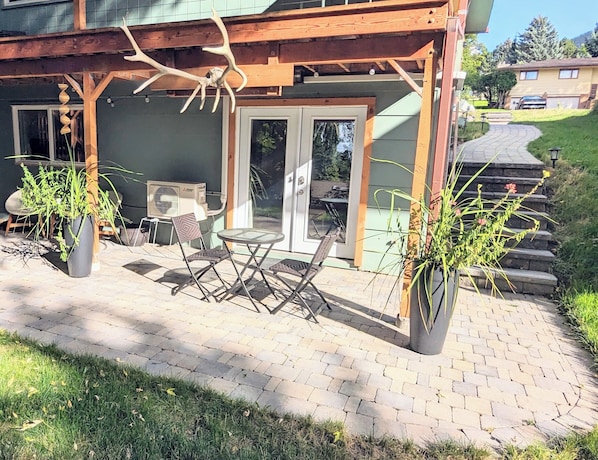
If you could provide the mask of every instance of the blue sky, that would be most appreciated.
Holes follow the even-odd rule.
[[[518,34],[522,34],[534,18],[540,15],[547,17],[555,28],[560,38],[574,38],[581,34],[594,29],[595,25],[598,21],[598,0],[494,0],[493,8],[491,13],[488,32],[478,34],[478,40],[486,45],[489,51],[493,51],[496,47],[508,38],[514,39]]]

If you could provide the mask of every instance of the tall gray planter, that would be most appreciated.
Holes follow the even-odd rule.
[[[89,276],[91,274],[93,253],[93,236],[94,230],[93,225],[93,218],[90,216],[86,217],[78,217],[69,223],[64,225],[63,232],[64,238],[69,251],[67,260],[67,264],[69,276],[77,278]],[[78,243],[77,245],[73,234],[77,237]]]
[[[425,269],[412,288],[410,302],[410,348],[419,353],[427,355],[441,354],[443,348],[454,309],[458,291],[459,283],[458,271],[454,270],[446,273],[442,270]]]

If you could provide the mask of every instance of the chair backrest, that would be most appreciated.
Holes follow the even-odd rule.
[[[313,265],[321,266],[324,261],[328,256],[331,250],[333,245],[338,237],[340,233],[341,228],[335,228],[337,229],[333,232],[326,234],[321,240],[318,247],[315,252],[311,262],[312,267]]]
[[[26,216],[31,214],[31,211],[25,208],[24,207],[22,201],[22,193],[20,189],[11,194],[7,199],[4,206],[7,212],[16,216]]]
[[[189,213],[171,218],[172,224],[180,244],[188,243],[194,240],[200,240],[203,249],[204,245],[203,238],[199,224],[194,213]]]

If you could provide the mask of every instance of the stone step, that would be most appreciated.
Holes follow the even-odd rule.
[[[528,233],[517,246],[518,249],[526,249],[549,250],[553,242],[553,236],[549,231],[545,230],[540,230]],[[511,228],[510,230],[514,232],[522,231],[520,228]]]
[[[512,114],[509,110],[504,112],[482,112],[480,116],[482,121],[491,124],[508,124],[512,119]]]
[[[525,248],[518,248],[511,249],[501,260],[501,264],[504,268],[528,270],[552,273],[552,267],[555,257],[555,256],[551,251]]]
[[[465,284],[473,280],[478,288],[485,289],[492,289],[492,282],[502,292],[507,292],[512,291],[519,293],[548,296],[553,294],[558,281],[554,275],[539,271],[504,268],[501,270],[491,270],[492,281],[488,281],[485,276],[483,271],[477,267],[470,267],[464,271]],[[470,279],[467,274],[472,278]]]
[[[519,193],[528,193],[539,182],[539,178],[531,177],[510,177],[496,176],[480,175],[469,185],[468,189],[473,190],[477,190],[477,184],[483,184],[483,191],[494,192],[506,192],[505,185],[511,183],[515,184]],[[460,176],[456,183],[461,186],[471,179],[473,175],[460,175]]]
[[[545,212],[548,201],[547,197],[542,194],[532,194],[527,196],[523,202],[523,207],[540,212]],[[482,188],[482,197],[491,201],[497,201],[505,197],[507,191],[486,191]],[[466,198],[473,198],[477,197],[477,190],[465,190],[462,196]],[[510,196],[513,200],[523,197],[525,194],[515,193]]]
[[[543,171],[547,167],[543,164],[524,164],[502,163],[494,163],[485,168],[482,174],[485,176],[493,176],[510,178],[509,182],[515,182],[517,178],[535,178],[538,180],[543,177]],[[485,163],[466,162],[463,165],[460,175],[474,175],[487,164]]]
[[[513,216],[507,221],[507,227],[523,229],[533,228],[535,224],[534,220],[539,221],[539,230],[548,230],[548,223],[552,221],[552,220],[548,214],[544,212],[530,211],[518,211],[520,216]]]

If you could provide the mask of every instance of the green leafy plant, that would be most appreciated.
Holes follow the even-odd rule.
[[[473,196],[466,193],[468,189],[491,163],[487,163],[465,181],[459,181],[463,163],[455,161],[449,172],[447,183],[434,197],[428,188],[427,196],[414,197],[398,188],[376,190],[374,196],[378,204],[380,195],[390,195],[389,229],[395,237],[386,252],[395,258],[393,264],[398,265],[400,275],[413,268],[409,288],[413,288],[419,281],[423,281],[432,270],[439,270],[443,273],[445,294],[448,290],[446,281],[451,273],[463,270],[463,274],[469,277],[473,286],[477,286],[471,274],[465,269],[471,267],[479,268],[494,291],[499,292],[495,282],[495,276],[502,276],[510,284],[500,265],[501,258],[531,232],[535,232],[539,227],[539,222],[521,211],[528,210],[523,204],[525,199],[536,192],[550,174],[545,170],[543,176],[531,190],[524,194],[517,194],[516,184],[505,184],[505,195],[496,201],[482,197],[482,188],[480,184]],[[408,229],[402,227],[397,216],[401,210],[398,206],[400,202],[409,204],[411,225]],[[514,217],[530,222],[529,228],[516,231],[507,228],[507,222]],[[376,161],[395,166],[412,173],[409,169],[394,161],[374,159]],[[449,308],[449,296],[445,295],[445,308]]]
[[[96,222],[100,220],[115,228],[116,222],[124,220],[115,204],[113,197],[118,195],[115,187],[110,177],[115,174],[131,173],[117,166],[108,168],[107,172],[97,172],[97,179],[93,172],[75,163],[69,141],[67,144],[69,150],[69,160],[66,164],[56,165],[39,163],[37,173],[32,172],[28,166],[21,163],[23,172],[21,192],[23,204],[32,214],[37,215],[38,219],[32,231],[36,237],[51,236],[56,229],[56,240],[59,244],[61,260],[66,261],[73,247],[78,244],[78,235],[72,233],[70,227],[66,226],[74,241],[74,246],[67,247],[63,232],[64,224],[69,222],[78,217],[86,218],[91,216]],[[102,181],[102,188],[98,187],[97,196],[92,196],[87,185]]]

